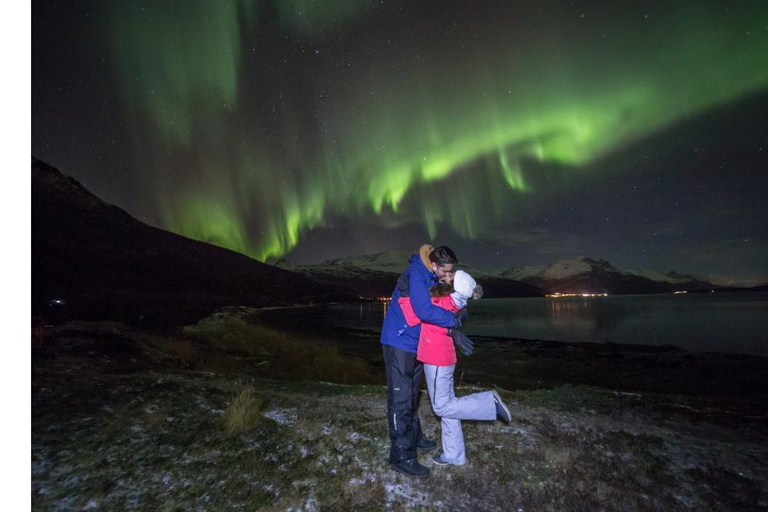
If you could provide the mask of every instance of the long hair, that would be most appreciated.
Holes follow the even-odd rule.
[[[429,288],[430,296],[434,298],[446,296],[451,294],[454,290],[452,285],[443,282],[439,282],[438,284],[433,286]]]

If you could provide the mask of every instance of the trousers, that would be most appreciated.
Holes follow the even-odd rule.
[[[480,392],[458,398],[454,392],[454,375],[455,365],[445,366],[439,366],[424,364],[428,390],[432,407],[435,414],[441,418],[443,460],[456,465],[462,465],[466,463],[466,455],[461,420],[496,420],[496,409],[494,396],[491,391]]]
[[[394,463],[418,457],[416,446],[422,437],[422,432],[418,412],[419,390],[424,372],[422,363],[416,360],[416,354],[398,349],[390,345],[382,344],[387,386],[387,400],[389,435],[391,444],[389,458],[390,462]]]

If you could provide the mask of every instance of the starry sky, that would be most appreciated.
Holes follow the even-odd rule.
[[[283,257],[300,263],[418,246],[426,242],[451,245],[461,260],[485,269],[549,263],[579,254],[606,259],[621,268],[768,278],[768,5],[764,0],[651,2],[543,0],[536,2],[309,0],[118,0],[50,2],[35,1],[32,8],[32,154],[72,176],[97,195],[150,224],[268,261]]]

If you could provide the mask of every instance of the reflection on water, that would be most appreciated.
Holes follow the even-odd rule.
[[[695,351],[715,351],[749,353],[768,356],[768,293],[716,293],[706,294],[547,298],[485,299],[470,303],[470,317],[466,327],[468,334],[516,338],[567,341],[584,341],[647,344],[671,344]],[[388,306],[387,302],[358,304],[342,304],[330,306],[325,320],[337,326],[374,330],[379,330]]]
[[[380,301],[368,303],[359,303],[359,318],[358,316],[359,323],[358,328],[366,328],[371,326],[365,324],[368,319],[369,321],[371,306],[371,304],[378,306],[380,308],[382,321],[388,309],[391,300],[386,300],[384,301]],[[379,316],[375,316],[372,320],[377,319]]]
[[[558,338],[563,341],[574,333],[582,333],[586,338],[573,341],[584,341],[621,342],[613,339],[621,321],[626,315],[625,309],[615,304],[613,308],[607,308],[603,301],[615,299],[599,297],[592,298],[568,298],[546,299],[550,310],[549,321],[552,331],[564,333],[565,337]]]

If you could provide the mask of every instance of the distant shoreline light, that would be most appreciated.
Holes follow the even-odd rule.
[[[606,297],[609,295],[606,293],[563,293],[555,292],[557,293],[549,294],[545,295],[545,297],[550,298],[579,297]]]

